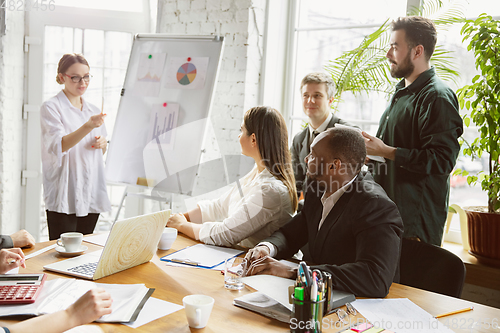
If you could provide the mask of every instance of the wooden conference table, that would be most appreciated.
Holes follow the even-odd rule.
[[[223,286],[223,276],[220,271],[201,269],[168,266],[159,260],[160,257],[198,242],[179,236],[170,251],[158,251],[152,261],[95,281],[101,283],[117,283],[128,284],[143,283],[150,288],[155,288],[154,297],[174,303],[182,305],[182,298],[187,295],[194,294],[205,294],[211,296],[215,299],[215,304],[207,326],[202,330],[190,329],[183,309],[135,329],[119,324],[98,324],[106,332],[186,332],[194,331],[211,332],[289,332],[289,325],[234,306],[232,302],[235,297],[252,292],[246,288],[241,291],[228,291]],[[500,329],[492,329],[489,325],[500,322],[500,309],[490,307],[397,284],[393,284],[387,298],[408,298],[426,311],[433,315],[473,305],[475,310],[440,319],[444,323],[455,323],[454,332],[483,332],[500,331]],[[66,259],[52,249],[26,261],[27,269],[20,269],[20,273],[47,273],[48,279],[61,278],[69,278],[66,275],[43,271],[43,265],[57,261]],[[35,252],[55,242],[36,243],[36,247],[23,251],[27,254]],[[86,243],[89,248],[87,252],[100,249],[97,245]],[[337,316],[333,314],[327,317],[330,322],[336,322]],[[15,321],[2,319],[0,325],[14,322]],[[342,329],[324,329],[323,332],[335,332]],[[357,318],[350,316],[351,322],[355,322]],[[477,323],[472,331],[470,327],[472,323]],[[356,317],[363,318],[359,313]]]

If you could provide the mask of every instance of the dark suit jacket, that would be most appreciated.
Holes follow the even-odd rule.
[[[0,235],[0,249],[9,248],[13,248],[13,243],[12,238],[8,235]]]
[[[304,209],[270,237],[264,240],[275,245],[278,251],[276,259],[289,258],[308,242],[311,262],[319,264],[311,267],[330,272],[333,279],[334,288],[352,293],[361,297],[385,297],[394,279],[399,280],[399,262],[403,229],[403,223],[396,206],[387,196],[383,189],[373,181],[372,174],[361,172],[356,179],[335,205],[329,214],[318,232],[318,227],[322,214],[321,193],[314,188],[317,183],[313,182],[307,185]]]
[[[308,142],[310,134],[308,125],[304,130],[294,136],[291,148],[292,165],[295,177],[297,190],[298,193],[303,191],[303,185],[305,182],[306,175],[307,165],[304,160],[309,153],[310,149]],[[331,128],[337,123],[343,124],[349,126],[355,126],[344,121],[333,114],[330,122],[328,124],[326,129]]]

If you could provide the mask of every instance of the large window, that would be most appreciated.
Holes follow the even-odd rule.
[[[406,9],[406,1],[392,0],[375,1],[367,0],[357,1],[355,5],[335,5],[331,0],[299,0],[297,6],[298,16],[295,24],[296,58],[294,66],[294,78],[293,91],[289,92],[289,96],[293,96],[291,119],[291,131],[293,135],[299,132],[307,119],[303,112],[299,90],[301,79],[308,73],[315,71],[324,71],[324,66],[344,52],[359,46],[364,37],[374,31],[390,17],[394,18],[405,15]],[[376,94],[354,97],[349,94],[343,94],[343,103],[339,106],[338,116],[344,119],[358,120],[365,130],[372,132],[377,128],[372,126],[378,123],[378,119],[385,109],[386,101],[384,97]]]

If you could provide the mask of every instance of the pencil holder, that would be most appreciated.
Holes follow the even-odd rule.
[[[322,332],[322,324],[325,301],[325,299],[316,301],[303,300],[295,297],[295,294],[292,295],[293,302],[293,306],[292,315],[290,321],[290,331],[293,333],[315,332],[318,333]]]

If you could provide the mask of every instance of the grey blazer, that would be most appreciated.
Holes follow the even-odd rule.
[[[306,156],[310,153],[310,148],[308,143],[310,134],[308,125],[304,130],[294,136],[291,148],[292,165],[296,183],[297,193],[299,194],[303,189],[303,185],[306,180],[306,175],[307,165],[304,160]],[[338,123],[349,126],[356,126],[344,121],[333,114],[331,121],[327,124],[327,129],[334,127],[334,125]]]

